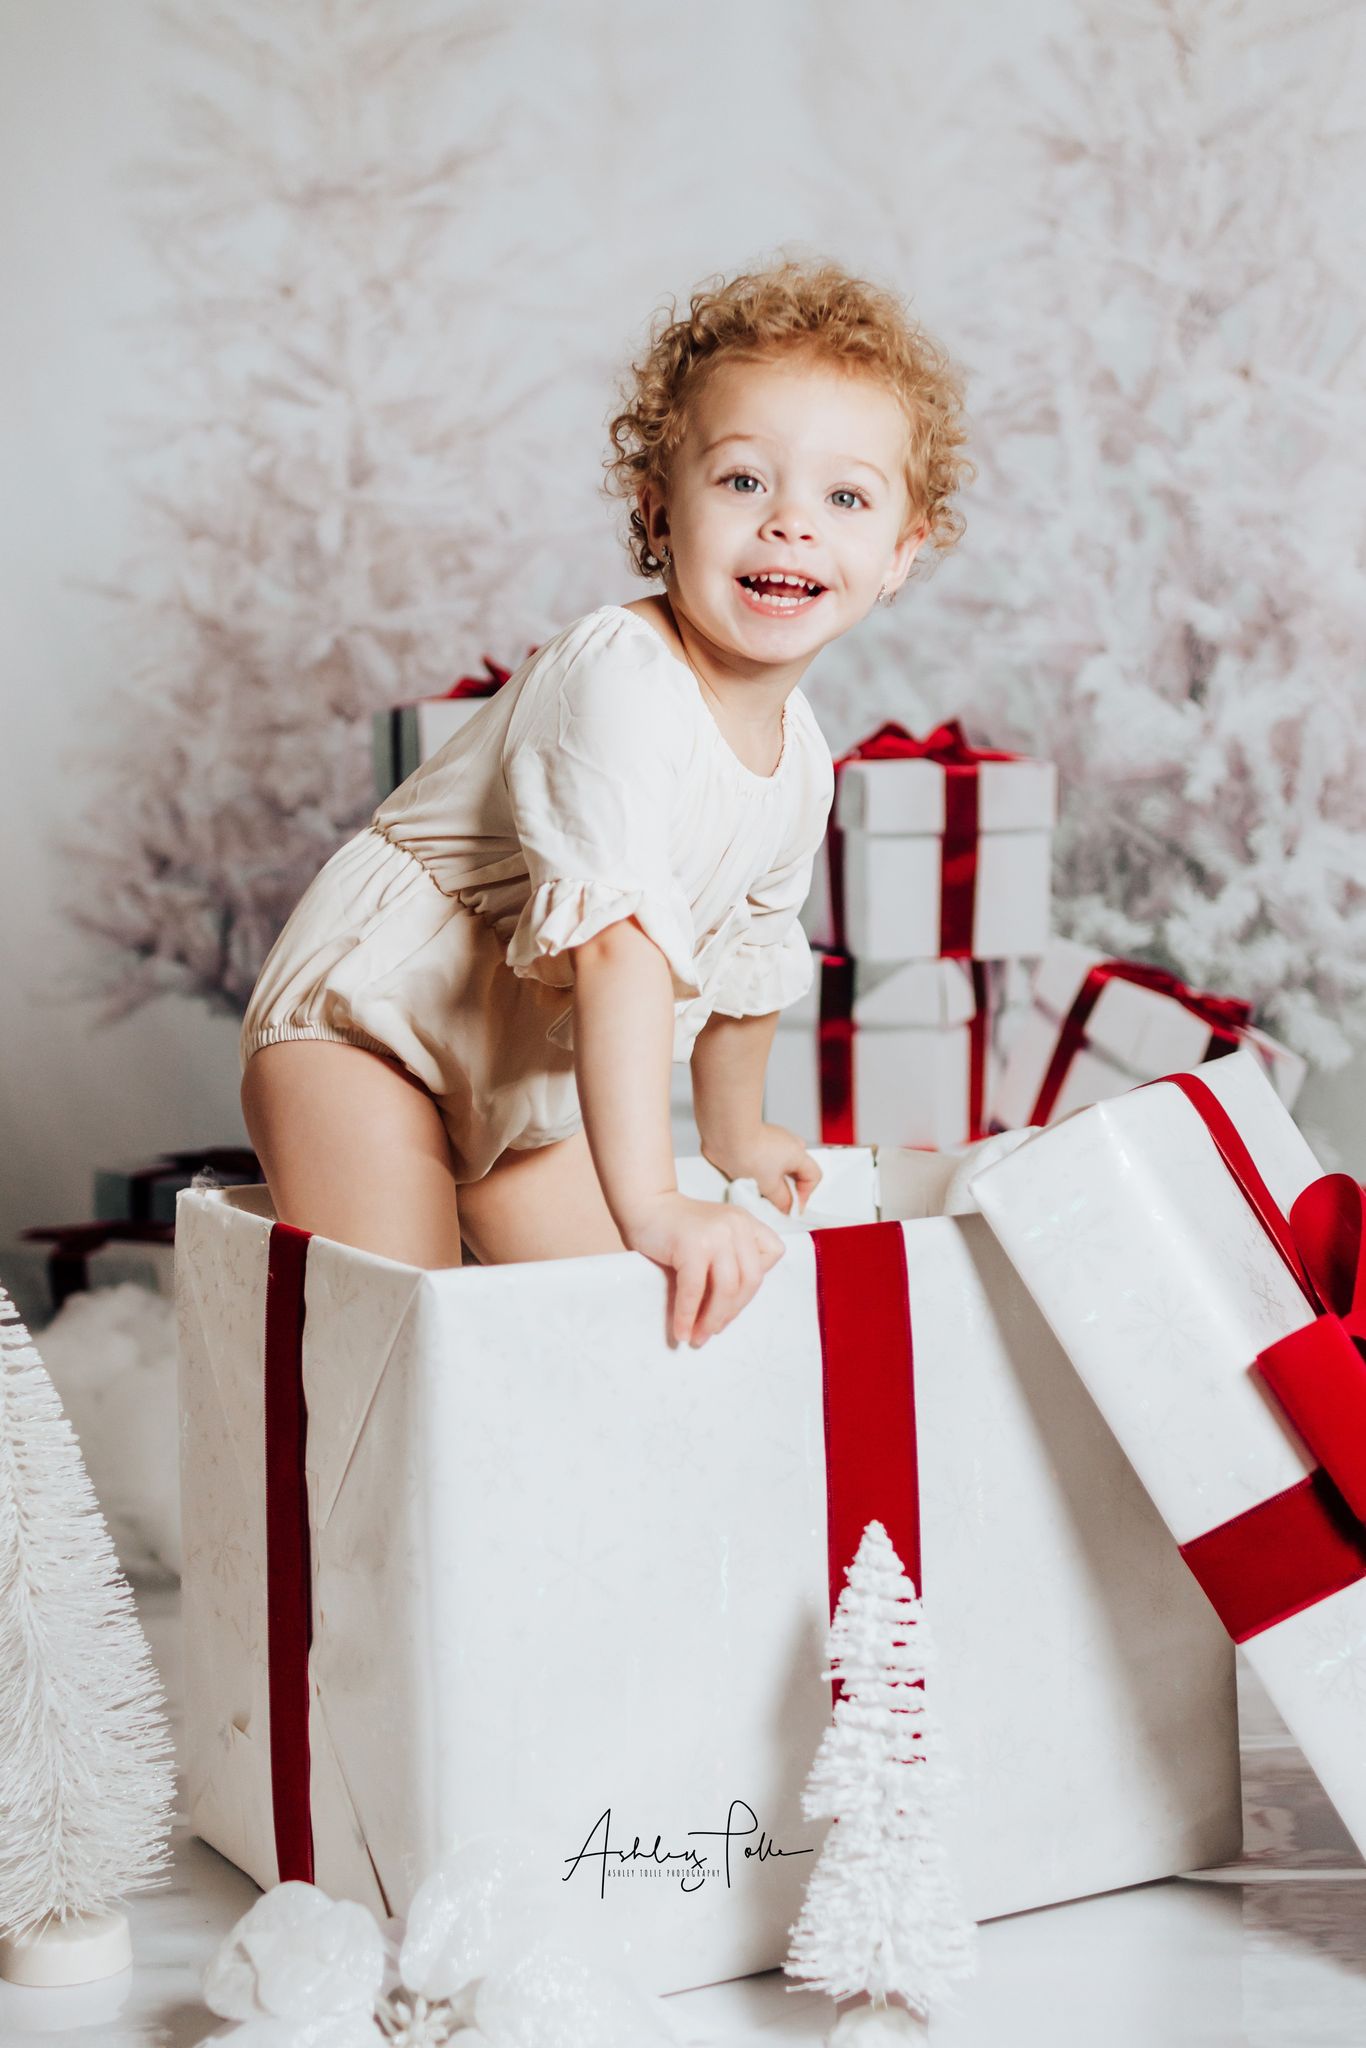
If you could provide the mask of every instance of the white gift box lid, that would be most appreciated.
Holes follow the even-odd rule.
[[[941,834],[945,829],[947,769],[928,758],[880,761],[848,761],[839,768],[834,820],[842,829],[877,834]],[[1054,762],[1023,757],[1010,762],[986,761],[978,766],[978,825],[981,833],[1052,830],[1057,817],[1057,770]]]
[[[1314,1306],[1181,1079],[1164,1077],[1067,1115],[973,1178],[971,1187],[995,1233],[1081,1375],[1187,1559],[1231,1617],[1229,1625],[1360,1847],[1366,1841],[1366,1534],[1329,1481],[1328,1506],[1311,1512],[1321,1478],[1315,1458],[1255,1366],[1261,1355],[1315,1322]],[[1254,1053],[1245,1047],[1194,1069],[1194,1083],[1214,1097],[1213,1122],[1225,1115],[1283,1220],[1322,1170]]]

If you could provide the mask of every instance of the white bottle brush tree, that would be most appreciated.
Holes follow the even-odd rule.
[[[0,1286],[0,1974],[31,1983],[75,1981],[121,1968],[128,1960],[127,1925],[111,1904],[129,1891],[169,1882],[169,1832],[175,1793],[174,1762],[159,1680],[74,1435],[32,1339],[5,1289]]]
[[[1143,954],[1201,986],[1250,998],[1260,1020],[1326,1070],[1366,1043],[1366,720],[1366,559],[1359,450],[1366,436],[1365,218],[1357,198],[1366,168],[1366,132],[1356,114],[1351,9],[1303,10],[1280,0],[1166,0],[1136,9],[1078,0],[1062,33],[1032,49],[1029,68],[994,67],[964,100],[955,156],[937,166],[946,193],[944,318],[966,371],[978,480],[967,500],[965,545],[923,597],[915,621],[916,679],[924,702],[962,713],[970,731],[1053,757],[1064,784],[1054,872],[1057,929],[1108,951]]]
[[[976,1965],[976,1928],[964,1910],[957,1876],[940,1833],[944,1801],[955,1782],[925,1682],[934,1653],[923,1606],[880,1521],[866,1526],[830,1626],[826,1678],[841,1680],[841,1696],[812,1766],[802,1800],[805,1817],[834,1819],[808,1885],[784,1969],[836,2000],[863,1996],[870,2000],[842,2015],[830,2039],[871,2044],[926,2038],[929,2008]]]
[[[405,0],[315,0],[283,9],[269,0],[178,0],[156,10],[164,83],[154,154],[120,177],[167,289],[143,332],[155,397],[130,419],[120,457],[135,496],[134,549],[116,576],[93,587],[122,608],[107,718],[67,756],[85,789],[78,819],[59,839],[69,865],[62,909],[95,944],[70,983],[110,1023],[171,992],[240,1018],[266,951],[307,882],[373,809],[370,714],[396,700],[444,692],[486,647],[518,654],[538,632],[527,622],[527,563],[564,560],[563,537],[525,512],[539,500],[528,411],[565,369],[559,360],[538,377],[521,371],[506,335],[526,323],[524,250],[506,245],[494,267],[471,265],[471,223],[515,183],[517,146],[564,147],[541,109],[518,137],[496,115],[475,58],[504,31],[492,14],[414,8]]]

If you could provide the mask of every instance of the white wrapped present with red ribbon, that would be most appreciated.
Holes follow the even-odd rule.
[[[1069,939],[1055,935],[1034,971],[1029,1012],[1020,1021],[991,1099],[991,1117],[998,1128],[1051,1124],[1080,1108],[1177,1069],[1187,1069],[1245,1046],[1262,1062],[1286,1106],[1293,1105],[1306,1073],[1306,1061],[1251,1023],[1251,1005],[1244,1000],[1193,989],[1168,970],[1147,963],[1112,958]]]
[[[1195,1579],[1259,1675],[1361,1849],[1366,1847],[1366,1191],[1345,1174],[1324,1174],[1253,1052],[1243,1048],[1196,1071],[1174,1073],[1074,1113],[973,1177],[972,1190],[1163,1514]]]
[[[896,1145],[940,1148],[969,1142],[985,1134],[994,1027],[1004,988],[1003,963],[950,959],[917,960],[895,965],[871,965],[828,952],[818,956],[816,977],[807,995],[781,1012],[767,1066],[765,1116],[825,1145],[869,1144],[880,1131]]]
[[[929,1153],[864,1148],[822,1153],[821,1203],[732,1326],[696,1352],[666,1341],[667,1275],[639,1254],[424,1272],[275,1222],[264,1189],[183,1192],[177,1212],[188,1808],[192,1829],[263,1885],[303,1878],[385,1915],[402,1912],[443,1847],[488,1827],[530,1832],[562,1884],[567,1931],[662,1993],[779,1966],[823,1829],[802,1819],[801,1791],[832,1706],[819,1672],[832,1608],[866,1522],[879,1518],[933,1610],[941,1652],[934,1687],[965,1777],[951,1836],[972,1912],[982,1918],[1226,1860],[1241,1838],[1232,1650],[1120,1451],[980,1215],[939,1215],[957,1160]],[[680,1161],[680,1185],[698,1196],[734,1193],[703,1160]]]
[[[836,785],[824,862],[818,861],[802,922],[813,942],[866,963],[932,958],[985,959],[1029,957],[1043,953],[1049,929],[1052,833],[1058,802],[1055,764],[969,744],[958,721],[948,720],[921,739],[891,720],[834,761]]]

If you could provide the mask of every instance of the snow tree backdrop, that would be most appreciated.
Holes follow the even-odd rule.
[[[84,1214],[92,1161],[240,1139],[235,1031],[258,962],[295,897],[368,808],[368,711],[498,660],[508,665],[579,610],[640,594],[599,487],[613,383],[666,298],[779,253],[833,256],[897,287],[966,369],[976,477],[961,549],[815,664],[807,689],[836,747],[890,715],[918,728],[956,711],[978,736],[1055,753],[1065,778],[1056,893],[1059,928],[1246,997],[1318,1066],[1299,1113],[1332,1162],[1366,1167],[1366,958],[1361,425],[1366,292],[1360,245],[1362,19],[1335,0],[982,0],[969,23],[948,0],[853,0],[838,16],[770,1],[697,13],[689,37],[602,0],[496,8],[455,0],[218,0],[68,14],[0,0],[11,60],[0,84],[0,169],[25,198],[5,234],[7,390],[20,395],[0,511],[14,589],[14,646],[0,698],[0,750],[23,763],[0,821],[0,857],[30,880],[10,901],[0,1019],[11,1054],[0,1236],[40,1217]],[[717,91],[717,57],[745,81],[742,110]],[[1336,1094],[1324,1077],[1355,1046]]]

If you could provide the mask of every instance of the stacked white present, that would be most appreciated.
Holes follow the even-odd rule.
[[[442,695],[399,703],[372,714],[372,754],[376,802],[383,801],[460,730],[513,673],[484,654],[485,675],[461,677]]]
[[[1089,1104],[1124,1092],[1137,1084],[1245,1047],[1261,1062],[1287,1107],[1294,1103],[1306,1073],[1306,1061],[1251,1023],[1251,1006],[1244,1000],[1193,990],[1167,970],[1146,963],[1113,958],[1056,934],[1035,966],[1028,999],[1015,1020],[989,1098],[993,1127],[1013,1129],[1054,1122]]]
[[[1026,961],[1042,952],[1049,930],[1051,839],[1058,795],[1054,764],[971,746],[952,720],[920,740],[895,723],[887,723],[836,761],[836,792],[824,858],[818,861],[802,923],[821,953],[816,984],[807,1000],[783,1012],[770,1061],[765,1113],[805,1136],[835,1142],[865,1142],[877,1132],[905,1145],[942,1148],[973,1139],[985,1130],[992,1074],[1027,995]]]
[[[1360,1847],[1366,1852],[1366,1191],[1346,1174],[1323,1174],[1253,1049],[1243,1046],[1192,1073],[1177,1072],[1077,1111],[973,1176],[972,1192],[1165,1518],[1193,1576],[1253,1665]]]
[[[661,1994],[780,1965],[824,1828],[801,1818],[801,1791],[832,1706],[821,1676],[826,1625],[864,1525],[878,1518],[936,1614],[936,1701],[964,1774],[949,1844],[979,1918],[1224,1861],[1241,1836],[1232,1649],[1119,1449],[981,1215],[949,1213],[966,1165],[934,1153],[856,1147],[822,1154],[821,1204],[799,1230],[695,1158],[678,1166],[686,1193],[755,1204],[788,1234],[784,1254],[734,1323],[695,1354],[666,1340],[667,1274],[639,1254],[424,1272],[274,1222],[264,1188],[182,1193],[177,1216],[188,1806],[193,1829],[259,1882],[306,1877],[381,1914],[402,1913],[443,1846],[487,1828],[524,1830],[561,1884],[569,1932]]]

